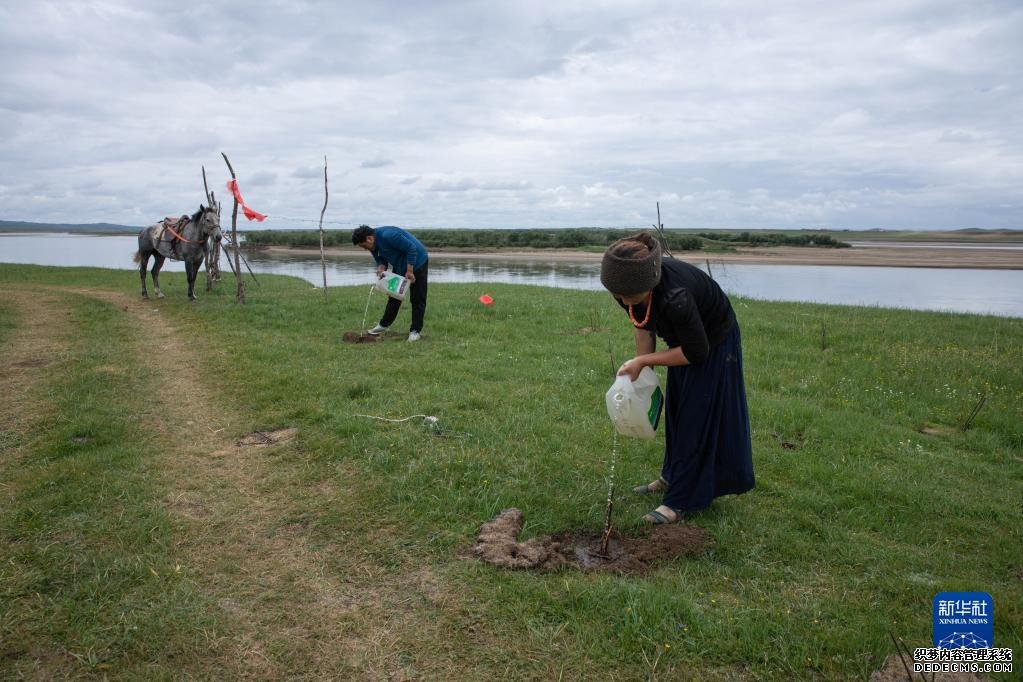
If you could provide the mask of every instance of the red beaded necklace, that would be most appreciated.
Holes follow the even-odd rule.
[[[633,304],[628,304],[628,311],[629,317],[635,328],[644,328],[649,320],[652,308],[652,289],[648,294],[645,302],[646,308],[646,314],[641,322],[637,322],[633,313]]]

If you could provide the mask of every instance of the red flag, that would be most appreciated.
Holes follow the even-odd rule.
[[[253,210],[246,205],[240,193],[236,180],[232,179],[227,182],[227,187],[232,193],[237,202],[242,206],[244,215],[249,220],[255,220],[259,222],[263,221],[266,217],[266,216]]]
[[[493,304],[494,299],[486,293],[479,298],[480,302],[484,304],[485,306],[489,306]]]

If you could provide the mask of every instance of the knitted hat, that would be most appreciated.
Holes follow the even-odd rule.
[[[616,241],[609,246],[603,255],[600,278],[602,285],[613,294],[622,295],[634,295],[650,291],[659,283],[661,276],[661,248],[659,242],[646,232],[634,236]]]

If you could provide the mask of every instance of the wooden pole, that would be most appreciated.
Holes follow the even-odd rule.
[[[245,298],[244,281],[241,275],[241,267],[239,249],[239,243],[237,237],[237,224],[238,202],[237,197],[234,197],[232,217],[232,240],[234,247],[235,255],[234,270],[236,274],[237,282],[237,302],[245,304]],[[232,179],[236,181],[236,176],[234,171],[226,154],[222,152],[222,155],[229,169]]]
[[[208,292],[212,290],[213,281],[219,281],[220,277],[219,263],[220,247],[220,243],[215,240],[213,244],[206,253],[205,263],[206,267],[206,291]],[[207,204],[211,209],[215,207],[215,199],[213,194],[209,190],[205,169],[203,164],[202,169],[202,173]]]
[[[321,263],[323,282],[323,289],[324,301],[327,302],[327,286],[324,251],[324,241],[323,220],[328,201],[327,163],[327,158],[325,154],[324,161],[324,190],[325,198],[323,207],[321,211],[319,226],[320,249]]]
[[[612,519],[613,513],[615,487],[614,476],[615,462],[617,455],[617,432],[612,424],[612,460],[608,494],[606,502],[604,521],[604,529],[600,549],[601,556],[607,557],[609,541],[613,527]],[[614,359],[612,337],[608,334],[609,355],[611,366],[611,374],[614,379],[617,374],[617,366]]]

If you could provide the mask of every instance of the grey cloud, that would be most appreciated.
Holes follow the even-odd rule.
[[[318,178],[322,177],[323,173],[323,167],[308,166],[304,166],[295,169],[292,173],[291,176],[295,178],[305,179]]]
[[[260,187],[258,208],[316,219],[322,199],[322,166],[309,164],[327,155],[336,168],[367,171],[331,173],[331,195],[348,212],[400,224],[503,225],[622,224],[650,214],[660,198],[669,226],[775,227],[808,219],[837,226],[1018,227],[1023,194],[1023,96],[1015,85],[1023,75],[1023,9],[1014,1],[852,3],[823,7],[813,2],[673,5],[661,2],[543,2],[327,3],[299,0],[282,5],[228,1],[194,6],[166,0],[109,3],[6,3],[0,15],[0,218],[42,220],[73,214],[75,222],[132,222],[182,210],[201,197],[200,165],[205,165],[213,188],[227,181],[219,151],[228,151],[244,187]]]
[[[360,163],[360,167],[369,169],[378,168],[394,165],[394,160],[380,157],[368,160],[365,160]]]
[[[261,171],[253,174],[247,177],[246,184],[250,186],[270,186],[276,183],[277,178],[277,174],[273,172]]]
[[[521,180],[519,181],[492,181],[480,183],[478,188],[485,190],[521,190],[531,188],[531,183]]]
[[[435,192],[464,192],[478,187],[478,185],[474,180],[468,179],[461,179],[459,180],[439,180],[434,182],[428,187],[428,191]]]

